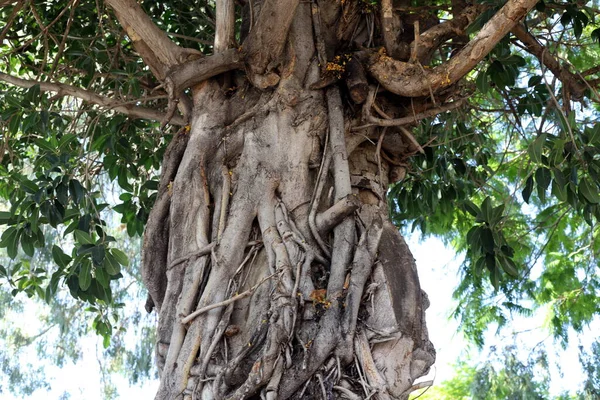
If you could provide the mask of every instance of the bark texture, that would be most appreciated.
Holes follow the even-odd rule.
[[[448,41],[464,43],[466,28],[483,8],[476,5],[455,12],[456,19],[443,23],[396,12],[395,2],[383,1],[377,12],[367,10],[361,0],[305,2],[264,0],[243,2],[241,45],[235,45],[235,8],[232,0],[217,1],[215,54],[201,57],[173,46],[140,15],[136,2],[109,1],[157,78],[164,82],[171,99],[170,115],[188,87],[192,102],[181,109],[190,125],[175,137],[166,154],[159,193],[144,236],[143,275],[150,294],[147,310],[155,308],[159,315],[156,355],[162,381],[156,399],[283,399],[344,398],[407,399],[417,378],[427,373],[436,356],[428,337],[424,315],[429,303],[420,285],[414,260],[404,240],[388,219],[387,188],[406,174],[406,158],[423,149],[410,132],[410,124],[463,104],[455,85],[526,14],[536,1],[511,0],[453,57],[434,68],[424,68],[438,48]]]

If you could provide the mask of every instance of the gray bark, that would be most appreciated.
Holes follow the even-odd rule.
[[[256,43],[269,37],[250,31],[250,46],[239,54],[247,61],[256,55],[260,61],[247,71],[250,83],[229,75],[238,85],[235,91],[228,90],[231,79],[210,79],[194,86],[189,133],[184,132],[168,153],[158,198],[145,234],[144,277],[159,316],[157,358],[161,380],[156,399],[247,399],[356,398],[407,399],[415,379],[427,372],[436,355],[426,333],[424,315],[428,302],[420,288],[414,260],[397,229],[390,223],[385,195],[394,169],[381,157],[377,139],[382,132],[375,127],[352,129],[364,124],[359,111],[352,112],[348,105],[356,96],[349,96],[336,85],[312,90],[323,77],[315,41],[326,45],[335,40],[337,33],[327,25],[340,10],[326,8],[321,19],[323,40],[313,37],[314,10],[309,3],[291,4],[297,8],[293,18],[275,29],[288,29],[284,48],[278,40],[262,56]],[[216,53],[211,59],[191,61],[166,73],[175,94],[188,84],[179,85],[188,78],[177,75],[192,65],[207,65],[221,57]],[[401,131],[389,130],[387,136],[410,147]],[[277,5],[273,2],[264,2],[261,13]],[[233,54],[224,41],[221,54]],[[261,75],[271,83],[261,87]]]

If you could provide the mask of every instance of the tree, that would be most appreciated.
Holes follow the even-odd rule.
[[[593,126],[592,108],[577,117],[572,101],[596,101],[597,53],[575,48],[576,70],[558,58],[567,44],[588,43],[600,35],[593,27],[594,8],[574,2],[548,3],[526,0],[501,2],[433,1],[423,4],[401,1],[334,0],[307,3],[296,0],[137,3],[133,0],[73,1],[50,2],[2,1],[3,109],[2,195],[10,205],[0,216],[5,228],[0,244],[12,259],[31,257],[39,247],[49,246],[57,268],[49,270],[20,261],[0,269],[14,290],[51,299],[64,282],[74,297],[100,306],[94,327],[109,338],[114,325],[104,308],[113,305],[111,285],[128,261],[105,229],[111,194],[99,192],[95,179],[106,175],[124,190],[113,210],[122,214],[123,227],[131,236],[144,234],[142,276],[149,293],[147,310],[158,312],[156,358],[162,382],[156,398],[290,398],[347,397],[407,398],[416,379],[426,373],[436,357],[425,326],[426,295],[421,291],[414,259],[388,215],[401,224],[412,221],[426,231],[457,240],[468,255],[457,314],[476,341],[489,321],[502,322],[504,310],[525,312],[522,298],[555,305],[555,331],[587,322],[595,313],[596,277],[577,272],[598,254],[598,241],[580,251],[577,239],[564,244],[560,236],[597,237],[600,129]],[[547,268],[537,281],[530,278],[534,247],[547,255]],[[522,199],[529,204],[535,185],[537,222],[521,209],[514,189],[522,186]],[[47,244],[42,226],[57,228],[71,242]],[[578,252],[567,268],[551,264],[569,249]],[[488,294],[505,297],[501,306],[485,302]],[[547,234],[538,240],[525,234],[536,229]],[[385,200],[388,189],[394,182],[392,206]],[[558,19],[566,31],[555,40]]]
[[[495,347],[490,350],[490,358],[480,366],[476,367],[463,361],[456,364],[456,375],[449,380],[443,382],[424,397],[439,400],[464,399],[486,400],[501,399],[547,399],[552,398],[548,391],[549,375],[547,371],[548,367],[544,351],[538,351],[530,355],[526,363],[518,359],[515,346],[508,346],[497,355]]]

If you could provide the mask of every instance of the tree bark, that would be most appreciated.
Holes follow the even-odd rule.
[[[181,131],[167,153],[157,202],[151,213],[145,236],[143,264],[144,278],[159,316],[156,354],[161,380],[156,399],[248,399],[356,398],[407,399],[417,378],[426,374],[436,357],[424,322],[428,299],[421,289],[414,260],[404,240],[388,218],[387,188],[398,177],[397,164],[387,162],[422,148],[404,126],[461,105],[462,99],[438,105],[434,97],[414,100],[422,107],[409,115],[391,102],[402,76],[393,76],[394,67],[409,64],[361,47],[348,62],[333,55],[355,43],[366,47],[371,40],[365,21],[355,10],[359,3],[310,2],[249,2],[245,14],[253,17],[242,45],[232,49],[232,2],[218,2],[217,36],[214,55],[182,62],[163,71],[165,84],[174,98],[189,87],[193,102],[189,131]],[[405,41],[391,29],[400,25],[389,1],[379,14],[384,21],[379,41],[392,53],[412,47],[416,62],[425,62],[440,44],[464,33],[479,8],[466,8],[455,21],[430,27]],[[533,2],[511,0],[462,51],[466,56],[445,65],[455,83],[527,12]],[[401,96],[436,95],[442,102],[453,95],[438,92],[449,84],[432,85],[413,76]],[[373,80],[378,80],[389,92],[378,94]],[[491,32],[496,24],[507,21],[500,32]],[[344,72],[333,76],[337,64]],[[227,72],[226,80],[215,76]]]

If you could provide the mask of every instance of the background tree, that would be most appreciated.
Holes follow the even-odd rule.
[[[506,399],[552,399],[548,391],[549,375],[545,352],[538,351],[531,354],[526,362],[522,362],[517,356],[515,347],[509,346],[499,352],[494,348],[490,349],[489,359],[484,363],[475,367],[466,362],[459,362],[456,366],[456,374],[453,378],[443,382],[438,386],[426,392],[425,398],[440,400],[463,399],[485,400]]]
[[[294,0],[138,3],[132,0],[77,1],[2,1],[2,141],[0,193],[10,206],[0,216],[5,228],[0,243],[14,261],[0,270],[14,291],[51,300],[63,282],[74,297],[91,303],[98,315],[93,326],[108,339],[116,324],[107,310],[116,305],[112,287],[129,261],[106,229],[107,206],[122,215],[123,228],[132,236],[144,234],[142,277],[150,295],[146,307],[158,313],[156,357],[162,382],[156,398],[249,398],[260,393],[267,398],[348,397],[406,398],[435,359],[423,318],[429,300],[421,291],[412,255],[387,216],[391,208],[394,221],[444,236],[468,252],[456,312],[469,336],[481,344],[483,331],[490,322],[506,323],[508,312],[528,313],[527,304],[551,304],[553,333],[565,339],[568,325],[578,330],[596,314],[599,196],[598,191],[600,132],[591,103],[597,101],[597,52],[587,46],[600,35],[593,25],[597,9],[585,3],[431,1],[427,3],[358,0],[301,2]],[[111,193],[99,192],[98,177],[116,180],[123,191],[117,204]],[[51,270],[27,261],[45,246],[57,265]],[[42,227],[56,228],[66,243],[49,243]],[[398,182],[391,191],[393,202],[385,202],[389,184]]]

